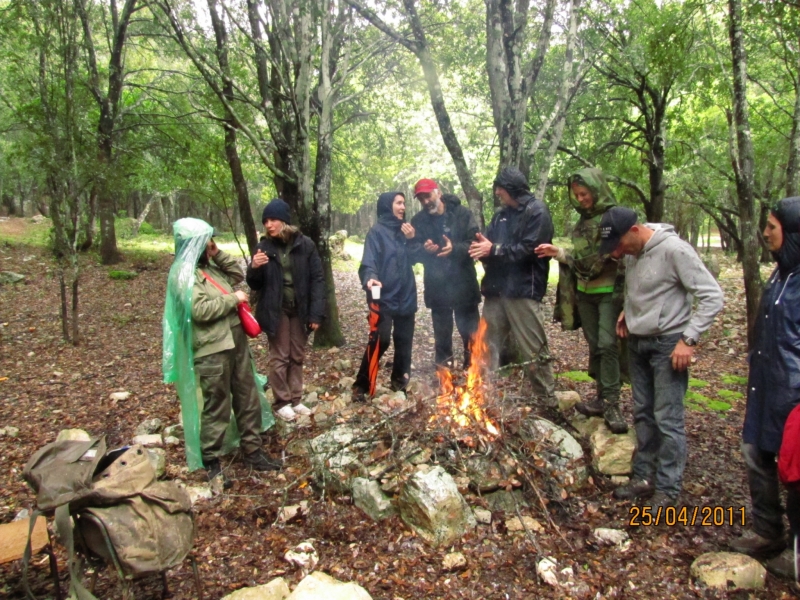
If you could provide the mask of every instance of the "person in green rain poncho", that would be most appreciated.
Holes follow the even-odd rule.
[[[238,317],[237,306],[248,298],[243,291],[234,291],[233,286],[244,280],[244,274],[236,259],[218,248],[213,238],[213,228],[202,220],[187,218],[174,222],[175,258],[169,274],[163,323],[163,366],[165,383],[175,383],[181,400],[187,459],[190,469],[206,468],[209,481],[221,476],[224,487],[232,485],[220,464],[221,456],[235,447],[238,437],[245,464],[257,471],[278,470],[281,465],[264,452],[260,435],[264,425],[272,426],[274,419],[258,386],[248,341]]]
[[[597,395],[592,401],[578,404],[575,409],[588,416],[602,416],[613,433],[626,433],[628,427],[619,409],[620,381],[619,349],[615,330],[617,319],[622,309],[624,286],[624,272],[615,259],[599,254],[600,236],[600,222],[604,213],[617,203],[601,169],[585,168],[571,175],[568,182],[570,201],[580,217],[572,232],[572,251],[549,244],[542,244],[536,248],[537,255],[552,257],[569,268],[576,281],[575,288],[569,291],[576,296],[575,303],[583,332],[590,349],[589,374],[596,379]]]

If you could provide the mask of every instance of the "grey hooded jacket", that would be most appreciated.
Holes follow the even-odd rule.
[[[692,246],[677,235],[671,225],[646,223],[647,227],[654,230],[654,234],[638,256],[625,256],[626,272],[626,289],[624,305],[625,320],[631,334],[639,336],[651,336],[681,333],[688,337],[696,339],[711,326],[714,318],[723,306],[723,293],[715,279],[706,268]],[[697,300],[696,310],[692,312],[693,300]]]

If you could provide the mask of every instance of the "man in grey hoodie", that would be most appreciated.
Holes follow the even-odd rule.
[[[638,224],[635,212],[625,207],[614,207],[606,212],[600,224],[601,243],[598,252],[626,262],[624,310],[617,322],[617,336],[628,339],[630,369],[634,406],[634,423],[637,439],[637,449],[633,464],[633,476],[630,482],[615,489],[614,496],[618,499],[650,498],[653,514],[660,507],[674,506],[678,501],[686,459],[686,443],[683,400],[688,386],[688,370],[696,344],[701,334],[708,329],[723,306],[723,292],[691,245],[677,236],[672,226],[664,224]],[[698,307],[691,311],[695,299]]]

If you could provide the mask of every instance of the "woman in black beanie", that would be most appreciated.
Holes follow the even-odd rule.
[[[310,410],[302,404],[302,368],[308,334],[318,329],[325,315],[325,285],[321,261],[314,243],[291,224],[291,212],[287,202],[274,198],[263,210],[262,219],[266,235],[262,237],[248,269],[246,278],[249,288],[260,292],[255,312],[256,318],[269,340],[269,382],[273,391],[275,415],[287,421],[294,420],[297,414],[310,415]]]

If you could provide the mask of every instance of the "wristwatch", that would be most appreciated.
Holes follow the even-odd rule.
[[[697,345],[697,339],[684,335],[682,335],[681,338],[685,345],[692,347]]]

